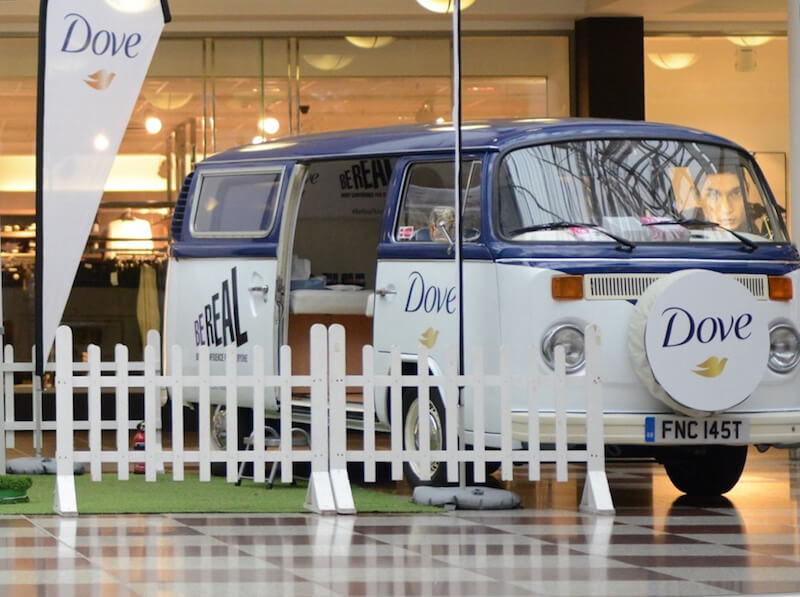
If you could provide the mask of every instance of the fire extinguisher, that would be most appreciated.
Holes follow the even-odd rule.
[[[145,451],[145,426],[144,421],[137,423],[136,432],[133,438],[133,449],[136,451]],[[136,462],[134,465],[134,473],[139,474],[145,474],[145,462]]]

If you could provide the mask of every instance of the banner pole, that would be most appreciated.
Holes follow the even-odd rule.
[[[34,284],[35,290],[35,325],[34,376],[41,378],[44,370],[43,337],[43,260],[44,256],[43,203],[44,159],[44,121],[45,87],[46,43],[46,32],[48,0],[40,0],[37,87],[36,156],[36,172],[35,213],[36,235]],[[37,387],[41,388],[41,382]]]
[[[462,146],[461,123],[462,119],[461,100],[461,0],[453,0],[452,26],[453,30],[453,111],[452,115],[455,138],[454,161],[454,237],[454,258],[457,272],[458,328],[457,332],[458,342],[458,376],[464,376],[464,346],[463,331],[464,323],[462,233],[462,220],[461,205],[462,201],[461,180],[461,154]],[[463,386],[459,383],[458,390],[458,449],[464,449],[464,423]],[[465,487],[466,481],[466,464],[462,459],[459,463],[459,487]]]

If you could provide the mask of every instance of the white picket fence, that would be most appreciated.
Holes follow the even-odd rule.
[[[56,431],[56,419],[43,419],[42,391],[36,391],[35,384],[34,350],[31,351],[30,360],[17,360],[13,345],[4,345],[0,366],[0,400],[3,406],[0,410],[0,436],[5,436],[5,449],[16,449],[16,432],[27,432],[31,434],[33,450],[39,455],[43,447],[43,431]],[[31,419],[17,420],[16,405],[17,397],[24,401],[30,401]],[[147,335],[147,343],[155,348],[155,353],[158,359],[156,366],[160,371],[160,334],[152,329]],[[134,376],[141,376],[144,372],[144,361],[127,361],[127,372]],[[100,362],[101,375],[115,372],[117,367],[116,362]],[[73,364],[73,369],[76,374],[87,374],[89,370],[89,363],[80,361]],[[74,430],[88,430],[90,425],[89,420],[74,420]],[[103,420],[100,425],[103,430],[117,429],[120,422]],[[0,448],[0,470],[6,470],[7,462],[6,450]],[[135,429],[140,420],[126,418],[124,424],[131,430]],[[55,373],[55,362],[47,362],[45,368],[45,373]],[[34,382],[21,385],[16,384],[17,375]],[[160,430],[161,412],[157,411],[157,426]],[[116,350],[127,351],[127,347],[121,346]],[[160,442],[160,431],[156,438]],[[124,412],[129,412],[126,404]]]
[[[501,479],[511,480],[513,463],[526,463],[530,481],[539,480],[542,463],[555,463],[557,481],[567,481],[567,463],[586,463],[587,469],[581,509],[602,513],[613,512],[604,463],[600,339],[596,325],[586,327],[586,371],[582,376],[566,376],[563,349],[556,350],[556,373],[544,377],[532,370],[524,376],[511,376],[508,355],[501,350],[500,371],[488,375],[482,369],[458,376],[455,354],[449,356],[442,375],[431,375],[427,367],[420,367],[417,374],[403,374],[401,353],[392,351],[390,373],[375,372],[373,347],[363,346],[361,375],[346,374],[345,329],[341,326],[314,325],[311,330],[309,375],[292,375],[290,347],[284,346],[280,352],[280,374],[265,375],[263,348],[253,348],[253,374],[237,375],[235,346],[227,348],[225,375],[211,375],[208,347],[199,347],[197,375],[173,373],[183,371],[183,353],[177,345],[170,350],[173,375],[161,374],[156,341],[147,343],[142,375],[132,375],[125,348],[118,345],[114,364],[101,363],[99,347],[88,346],[88,365],[79,367],[74,364],[71,331],[66,327],[59,328],[56,339],[56,444],[57,478],[54,510],[63,515],[78,514],[73,475],[75,462],[88,463],[92,480],[100,481],[104,463],[112,463],[120,480],[128,479],[130,463],[145,462],[145,480],[155,481],[158,470],[168,471],[176,481],[183,480],[186,464],[197,465],[200,481],[209,481],[212,460],[227,462],[227,481],[237,482],[239,462],[253,462],[254,482],[264,482],[266,463],[280,462],[282,482],[292,482],[292,463],[309,462],[312,470],[305,507],[319,513],[355,513],[347,470],[347,462],[363,462],[365,482],[374,481],[377,463],[391,463],[392,479],[401,479],[403,463],[415,461],[427,472],[432,461],[447,462],[448,480],[458,481],[459,462],[474,463],[475,481],[482,482],[485,461],[501,461]],[[252,449],[243,450],[230,441],[225,450],[211,450],[211,388],[224,388],[227,413],[236,413],[238,388],[252,388],[254,413],[261,413],[275,398],[265,390],[273,387],[280,404],[291,404],[293,387],[310,388],[310,448],[293,447],[291,409],[280,408],[280,446],[267,449],[263,420],[254,414]],[[441,450],[429,450],[429,419],[419,417],[419,446],[402,446],[402,387],[419,387],[420,412],[428,413],[429,387],[440,387],[446,414],[445,447]],[[512,439],[511,394],[514,387],[526,389],[529,413],[539,413],[539,392],[550,384],[555,394],[555,444],[553,449],[541,450],[539,417],[531,417],[524,443]],[[143,452],[130,448],[129,431],[133,422],[126,420],[128,393],[134,387],[144,391],[145,429],[157,429],[162,391],[169,388],[172,414],[171,447],[165,450],[159,441],[147,441]],[[347,387],[362,387],[364,397],[372,397],[375,389],[389,388],[391,427],[389,442],[376,442],[374,400],[364,399],[363,430],[347,430],[345,402]],[[567,385],[579,383],[586,400],[586,446],[578,449],[567,443]],[[486,450],[484,435],[485,389],[493,386],[500,389],[501,449]],[[183,392],[188,387],[199,388],[197,448],[188,449],[184,443]],[[73,391],[85,388],[88,396],[88,450],[75,449],[73,413]],[[472,447],[459,445],[459,415],[458,388],[472,388],[474,413],[474,438]],[[102,390],[114,390],[116,402],[116,450],[103,449],[100,430],[109,426],[99,418]],[[238,438],[237,417],[227,416],[226,437]],[[348,439],[361,432],[361,447],[354,449]],[[427,352],[421,347],[418,362],[428,362]],[[473,362],[483,363],[479,350]]]

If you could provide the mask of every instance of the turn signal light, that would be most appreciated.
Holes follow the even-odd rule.
[[[558,300],[578,300],[583,298],[583,277],[580,275],[564,275],[560,276],[554,276],[551,280],[551,288],[552,298]]]
[[[771,300],[787,301],[793,299],[793,288],[792,281],[789,277],[775,276],[769,276],[768,278],[769,296]]]

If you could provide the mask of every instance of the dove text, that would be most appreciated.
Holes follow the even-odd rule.
[[[749,313],[743,313],[737,316],[731,315],[727,317],[705,317],[696,321],[695,317],[688,311],[680,307],[669,307],[663,311],[662,315],[668,317],[666,328],[662,345],[664,348],[684,345],[695,339],[702,344],[707,344],[717,339],[721,342],[726,340],[732,333],[734,338],[744,340],[750,337],[751,333],[748,329],[753,321],[753,316]]]
[[[69,13],[64,17],[68,24],[61,51],[67,53],[81,53],[85,51],[89,51],[98,56],[109,54],[113,56],[121,54],[130,59],[136,58],[139,53],[137,47],[142,43],[142,35],[138,33],[119,33],[103,29],[94,30],[86,17],[77,13]]]
[[[457,295],[455,286],[443,287],[431,284],[426,284],[425,279],[419,271],[413,271],[410,275],[411,283],[408,292],[405,308],[406,312],[416,312],[422,309],[425,313],[440,312],[444,311],[450,314],[455,313],[456,308],[455,303]]]

